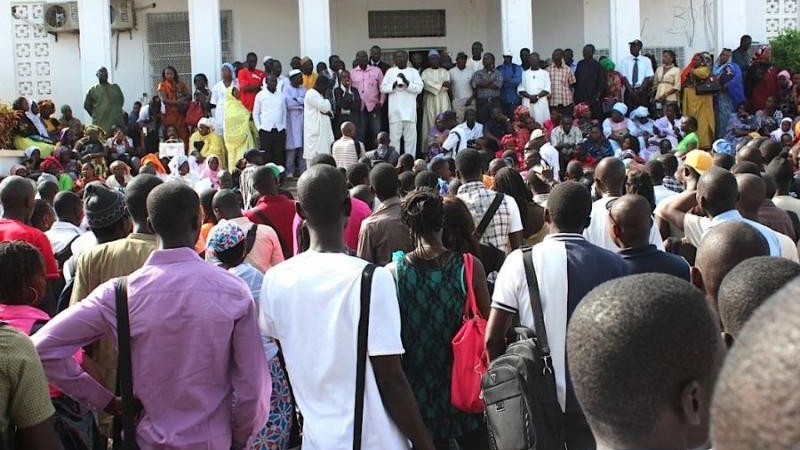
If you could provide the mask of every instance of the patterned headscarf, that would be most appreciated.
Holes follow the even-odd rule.
[[[63,171],[63,166],[57,158],[53,156],[49,156],[43,160],[40,166],[41,170],[45,172],[52,167],[58,167],[59,171]]]
[[[523,121],[522,117],[526,115],[530,115],[530,111],[529,107],[521,105],[514,110],[515,119],[518,121]]]
[[[241,227],[234,222],[223,219],[214,226],[209,232],[206,243],[206,249],[214,253],[219,253],[231,249],[245,240],[245,233]]]
[[[590,106],[587,102],[582,102],[575,105],[574,110],[574,117],[577,118],[582,118],[584,113],[590,110]]]

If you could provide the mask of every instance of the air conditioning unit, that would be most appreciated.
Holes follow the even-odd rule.
[[[110,2],[111,14],[111,29],[119,31],[133,29],[134,25],[134,14],[133,1],[127,0],[114,0]]]
[[[77,0],[72,2],[46,4],[44,18],[46,31],[50,33],[79,31],[79,17]]]

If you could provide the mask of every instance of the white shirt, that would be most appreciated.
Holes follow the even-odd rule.
[[[480,70],[484,69],[483,60],[482,58],[478,60],[474,60],[471,56],[469,56],[466,63],[466,67],[470,69],[472,69],[473,73]]]
[[[471,80],[476,70],[467,65],[463,71],[457,67],[453,67],[449,71],[451,82],[451,90],[454,100],[463,100],[465,101],[473,96],[473,90],[471,84]]]
[[[418,71],[411,66],[407,66],[404,70],[397,67],[393,67],[387,70],[380,87],[381,92],[388,95],[388,119],[389,123],[407,121],[416,122],[417,95],[421,93],[423,89],[423,82]],[[395,86],[395,82],[402,81],[397,76],[402,73],[408,81],[409,85]]]
[[[653,77],[654,73],[651,61],[650,59],[642,55],[635,58],[630,54],[623,58],[618,67],[618,71],[629,81],[633,87],[640,87],[644,79],[649,77]],[[635,86],[633,83],[633,68],[635,64],[638,65],[638,78]]]
[[[149,103],[142,106],[136,123],[142,123],[151,120],[150,107]],[[161,107],[161,113],[164,114],[165,112],[165,106],[162,102]]]
[[[286,106],[283,94],[281,90],[276,88],[275,93],[271,92],[267,89],[263,89],[256,95],[252,115],[257,129],[267,131],[274,129],[281,131],[286,128]]]
[[[605,196],[601,199],[594,202],[592,208],[589,227],[584,230],[583,235],[589,242],[605,249],[616,253],[621,250],[614,242],[610,233],[609,219],[610,213],[606,206],[608,202],[617,197]],[[651,229],[649,243],[654,245],[660,250],[664,250],[663,241],[654,219]]]
[[[52,226],[45,234],[48,238],[51,244],[54,255],[64,250],[65,250],[67,245],[71,244],[74,239],[84,233],[83,230],[69,222],[59,221],[55,221]]]
[[[258,309],[258,302],[263,282],[263,273],[248,263],[243,263],[238,266],[229,268],[228,271],[243,280],[247,285],[250,290],[253,297],[256,301],[256,306]],[[273,339],[261,335],[262,345],[264,348],[266,360],[270,361],[278,354],[278,348]]]
[[[466,148],[469,140],[476,140],[483,137],[483,125],[475,121],[473,128],[469,128],[466,122],[463,122],[455,127],[449,132],[448,136],[442,146],[447,152],[455,151],[456,153]]]
[[[283,92],[285,87],[288,82],[288,78],[280,74],[277,78],[277,84],[276,91],[281,93]],[[267,77],[265,77],[262,83],[262,90],[266,90],[267,88]]]
[[[77,261],[81,254],[93,248],[98,245],[96,237],[91,230],[84,233],[74,241],[71,243],[72,256],[64,263],[63,270],[65,281],[69,281],[74,275],[74,272],[76,268]]]
[[[546,161],[552,168],[555,181],[560,182],[560,153],[553,145],[546,141],[539,150],[540,155],[542,159]]]
[[[357,350],[357,328],[360,315],[360,291],[361,273],[367,261],[343,254],[306,251],[273,268],[265,275],[260,298],[260,328],[262,334],[280,340],[296,402],[304,415],[303,450],[345,449],[352,447]],[[386,269],[378,266],[373,275],[368,337],[368,356],[401,355],[404,351],[400,335],[401,322],[394,280]],[[386,450],[409,449],[408,442],[389,416],[383,404],[371,364],[368,358],[366,370],[362,448],[366,450]]]
[[[666,200],[675,196],[679,194],[668,189],[662,185],[653,186],[656,205],[657,206],[661,204]]]

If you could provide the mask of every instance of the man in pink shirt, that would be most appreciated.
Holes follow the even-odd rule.
[[[141,450],[169,449],[176,450],[243,448],[249,438],[267,422],[271,384],[259,333],[255,305],[249,289],[241,279],[202,260],[193,249],[201,224],[199,198],[191,188],[181,183],[165,183],[153,189],[147,200],[149,222],[159,239],[159,247],[141,268],[127,278],[128,288],[134,394],[144,407],[137,428],[137,440]],[[121,415],[121,401],[82,370],[72,357],[75,351],[103,336],[116,337],[115,279],[102,284],[80,303],[64,311],[35,334],[33,339],[49,380],[70,397],[96,411],[102,410],[115,415]]]
[[[261,89],[265,78],[265,73],[261,70],[256,68],[258,60],[256,53],[250,52],[247,56],[245,66],[241,68],[238,72],[237,78],[239,83],[240,96],[240,100],[247,109],[252,112],[254,107],[255,98]]]
[[[380,88],[383,78],[383,73],[380,68],[369,64],[369,58],[366,52],[362,50],[356,53],[356,66],[350,72],[352,86],[358,90],[361,100],[361,106],[359,122],[360,126],[358,139],[373,148],[375,147],[375,138],[381,130],[381,116],[382,106],[385,101],[385,95],[380,92]]]

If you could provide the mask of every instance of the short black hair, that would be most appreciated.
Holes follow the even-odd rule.
[[[331,166],[336,167],[336,162],[332,155],[325,153],[319,153],[313,157],[310,163],[312,167],[316,165],[323,164]]]
[[[726,153],[715,153],[713,159],[713,164],[718,167],[722,168],[726,170],[731,170],[735,163],[735,159],[733,156]]]
[[[213,199],[217,191],[216,189],[204,189],[199,195],[201,207],[205,218],[204,223],[216,223],[217,221],[216,217],[213,211]]]
[[[23,300],[28,297],[29,289],[32,285],[34,278],[38,275],[44,276],[45,270],[43,257],[37,248],[26,242],[17,240],[0,242],[0,271],[5,279],[0,285],[0,303],[7,304],[26,304]]]
[[[663,163],[666,174],[670,176],[674,176],[677,170],[678,166],[678,162],[677,158],[674,154],[670,153],[671,154],[660,155],[659,160]]]
[[[571,316],[567,334],[567,358],[575,393],[592,428],[600,437],[620,442],[631,442],[650,432],[664,409],[673,408],[677,393],[691,380],[708,381],[708,387],[713,386],[717,364],[715,357],[720,350],[720,334],[715,317],[705,301],[702,293],[687,282],[671,275],[650,273],[624,277],[601,284],[586,295]]]
[[[795,447],[800,440],[800,363],[797,350],[800,346],[800,304],[797,300],[800,295],[800,281],[794,280],[771,297],[758,309],[740,332],[720,374],[712,403],[711,426],[714,448],[725,450],[783,450]]]
[[[260,166],[253,171],[252,178],[253,187],[261,194],[266,194],[271,191],[274,192],[279,186],[279,182],[275,175],[275,172],[270,167]]]
[[[342,216],[348,214],[349,202],[346,180],[343,174],[334,167],[324,164],[319,164],[309,168],[298,180],[297,188],[298,198],[307,224],[311,227],[321,227],[335,225],[341,220]]]
[[[370,172],[370,168],[366,164],[362,163],[357,163],[351,165],[347,167],[346,172],[347,180],[350,186],[354,187],[360,184],[364,184],[364,180],[368,180],[366,181],[369,182]]]
[[[698,183],[698,199],[702,198],[706,200],[706,204],[702,205],[711,215],[716,215],[734,209],[739,195],[737,182],[734,174],[730,172],[720,168],[713,166],[700,176]]]
[[[52,214],[55,218],[55,214],[51,205],[46,200],[42,199],[36,199],[34,203],[34,209],[30,219],[31,225],[39,229],[43,229],[43,222],[45,217]]]
[[[783,148],[780,142],[771,139],[767,139],[759,145],[759,150],[762,155],[763,160],[763,164],[768,164],[775,158],[781,154]]]
[[[782,155],[775,158],[766,166],[766,174],[777,184],[778,188],[781,192],[788,192],[790,190],[794,177],[793,169],[791,161],[786,156]]]
[[[130,181],[125,190],[125,201],[128,212],[133,220],[138,223],[145,223],[148,217],[147,202],[148,196],[154,188],[164,183],[159,177],[149,174],[139,174]]]
[[[73,218],[74,213],[79,210],[82,209],[83,205],[81,198],[73,192],[68,191],[64,191],[57,194],[54,200],[53,207],[56,215],[59,219],[64,218]],[[76,216],[75,219],[79,219]]]
[[[396,175],[395,168],[387,163],[383,162],[375,165],[370,172],[369,176],[372,187],[379,198],[383,199],[387,199],[398,195],[399,185],[398,176]]]
[[[416,190],[417,189],[426,187],[432,189],[436,189],[438,186],[438,176],[433,172],[428,170],[424,170],[416,174],[414,182]]]
[[[554,187],[549,195],[546,209],[549,213],[551,221],[560,229],[573,231],[582,230],[588,225],[590,215],[592,207],[592,201],[590,193],[583,184],[572,181],[567,181]]]
[[[57,193],[59,192],[59,184],[52,180],[48,180],[41,183],[37,186],[37,191],[41,199],[52,201]]]
[[[666,174],[665,171],[665,165],[660,161],[656,159],[652,159],[646,163],[646,169],[649,174],[653,184],[661,184],[662,181]]]
[[[482,173],[484,164],[483,158],[482,158],[480,153],[476,150],[467,148],[459,152],[456,157],[456,166],[458,171],[462,178],[473,178],[480,177]]]
[[[168,238],[174,238],[197,227],[200,210],[199,197],[192,188],[181,182],[175,181],[161,184],[152,189],[147,197],[146,204],[148,219],[155,233],[160,236]]]
[[[734,164],[729,171],[735,175],[742,174],[752,174],[761,177],[761,171],[760,167],[756,164],[750,161],[745,160]]]
[[[402,173],[398,175],[398,180],[400,187],[400,194],[404,195],[414,190],[415,176],[414,172],[407,171]]]
[[[726,275],[721,284],[718,295],[718,308],[724,331],[736,337],[756,309],[772,295],[800,274],[800,265],[783,257],[760,256],[745,260],[737,265]]]

